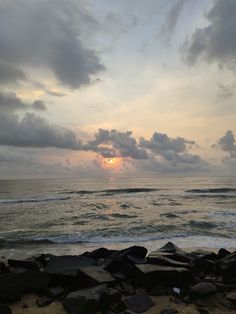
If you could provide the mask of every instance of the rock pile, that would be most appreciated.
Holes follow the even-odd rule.
[[[55,300],[59,300],[68,314],[117,313],[142,313],[154,306],[152,296],[171,295],[175,300],[189,304],[194,304],[198,309],[200,313],[208,313],[209,308],[221,305],[230,311],[236,309],[236,252],[232,253],[224,249],[220,249],[218,254],[199,250],[191,253],[185,252],[170,242],[161,248],[147,255],[147,248],[135,246],[122,250],[110,250],[103,248],[77,256],[38,255],[26,260],[11,259],[0,263],[0,313],[12,313],[8,305],[21,299],[23,294],[32,292],[38,295],[37,306],[42,307],[46,306]],[[178,313],[176,309],[163,309],[162,313]]]

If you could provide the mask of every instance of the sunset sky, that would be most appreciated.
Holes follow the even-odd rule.
[[[232,175],[236,169],[236,17],[236,0],[94,0],[0,0],[0,178],[61,176],[86,177],[114,175]]]

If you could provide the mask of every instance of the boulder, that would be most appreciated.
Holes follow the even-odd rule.
[[[86,267],[82,267],[79,269],[81,273],[91,281],[91,284],[96,285],[102,284],[103,283],[114,282],[115,280],[111,275],[111,274],[102,268],[97,266],[88,266]],[[80,277],[80,274],[79,275]]]
[[[22,268],[28,270],[39,270],[40,266],[39,264],[34,261],[30,260],[21,260],[13,259],[9,259],[8,261],[8,265],[11,267]]]
[[[0,275],[0,289],[7,289],[5,288],[14,289],[18,289],[19,291],[28,292],[38,291],[46,288],[48,285],[50,281],[50,276],[47,274],[38,271],[34,271],[30,270],[22,273],[17,274],[7,273]]]
[[[114,250],[109,250],[105,248],[99,248],[95,250],[90,252],[86,252],[81,255],[82,256],[91,257],[89,258],[98,259],[105,259],[109,257],[114,253],[118,251]]]
[[[12,312],[9,306],[4,304],[0,304],[0,313],[3,314],[12,314]]]
[[[199,297],[203,297],[213,293],[215,293],[219,290],[217,288],[214,284],[207,282],[201,282],[195,285],[190,289],[190,293],[189,293],[192,298]]]
[[[187,263],[177,261],[170,258],[169,257],[161,256],[158,254],[156,254],[156,256],[154,251],[152,254],[148,256],[147,261],[148,264],[164,265],[165,266],[181,267],[188,268],[189,266],[189,264]]]
[[[132,311],[136,313],[141,313],[145,312],[150,308],[155,305],[148,295],[144,294],[137,294],[135,295],[123,298],[123,301],[127,309]]]
[[[5,303],[10,303],[18,301],[21,299],[21,291],[19,289],[6,287],[0,287],[0,302]],[[0,312],[1,314],[1,310]]]
[[[217,255],[218,259],[221,259],[231,254],[231,252],[223,248],[219,249],[219,250]]]
[[[200,272],[208,273],[212,272],[214,268],[216,263],[214,261],[203,258],[195,258],[190,264],[191,271],[195,272],[196,273],[202,273]]]
[[[42,297],[36,300],[36,305],[37,303],[38,307],[42,308],[40,307],[44,307],[51,304],[53,301],[52,299],[45,296]]]
[[[236,304],[236,291],[232,291],[226,294],[226,298],[232,302],[232,303]]]
[[[63,288],[59,286],[55,286],[57,287],[52,287],[47,289],[46,292],[46,294],[48,297],[55,298],[59,297],[65,293],[65,292],[64,288]]]
[[[73,299],[81,297],[85,297],[87,299],[85,300],[93,299],[97,301],[99,301],[100,297],[105,293],[108,294],[108,288],[106,284],[103,284],[98,286],[90,288],[77,290],[70,293],[66,296],[66,299]]]
[[[185,268],[178,268],[167,266],[161,266],[150,264],[145,264],[139,265],[139,264],[135,266],[139,271],[138,278],[138,282],[142,285],[148,288],[153,286],[159,284],[166,286],[182,287],[188,285],[192,279],[191,274],[189,270]]]
[[[236,252],[234,252],[234,253],[226,255],[226,256],[218,261],[216,266],[218,271],[223,277],[223,279],[227,282],[236,282]]]
[[[59,275],[72,276],[72,277],[77,275],[80,268],[83,267],[89,266],[96,265],[96,261],[94,259],[86,257],[87,256],[53,256],[45,268],[45,273],[53,275]]]
[[[167,242],[164,246],[158,249],[157,251],[167,253],[183,253],[183,251],[177,246],[171,242]]]

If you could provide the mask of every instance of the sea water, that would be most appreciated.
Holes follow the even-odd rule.
[[[37,180],[0,180],[0,250],[1,256],[12,257],[23,257],[41,253],[66,254],[77,254],[100,247],[115,248],[122,248],[132,245],[144,245],[150,250],[158,248],[166,242],[171,241],[183,247],[207,247],[211,248],[226,247],[236,247],[236,177],[173,177],[158,177],[152,178],[136,178],[114,177],[103,179],[59,179]]]

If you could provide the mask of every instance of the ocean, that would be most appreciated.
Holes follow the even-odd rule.
[[[0,180],[0,256],[19,258],[41,253],[64,254],[77,254],[100,247],[119,249],[132,245],[142,245],[153,251],[170,240],[181,247],[236,248],[236,177],[181,177],[129,178],[114,177],[105,179],[82,179],[14,180]]]

